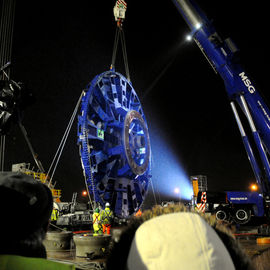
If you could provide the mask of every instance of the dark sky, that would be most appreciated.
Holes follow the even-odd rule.
[[[190,31],[171,0],[158,1],[152,0],[141,1],[127,0],[128,8],[124,25],[131,80],[136,91],[141,100],[150,130],[150,134],[159,130],[163,133],[181,162],[182,167],[188,175],[204,174],[208,176],[208,188],[214,190],[245,189],[254,178],[235,122],[230,107],[222,79],[214,73],[197,46],[193,42],[185,43],[185,35]],[[11,72],[12,79],[24,82],[31,90],[36,99],[35,103],[25,111],[23,123],[31,139],[32,144],[47,171],[66,128],[81,92],[95,76],[110,68],[115,30],[115,24],[112,11],[115,1],[104,0],[94,1],[50,1],[17,1],[16,7]],[[270,99],[268,80],[268,62],[269,58],[268,31],[269,22],[266,7],[257,5],[255,1],[233,0],[220,1],[206,0],[198,1],[210,20],[213,19],[215,26],[222,37],[231,37],[241,50],[241,58],[244,66],[266,98]],[[72,191],[80,192],[84,186],[84,182],[76,139],[77,120],[73,126],[54,178],[58,188],[62,189],[64,200],[71,200]],[[5,169],[9,171],[12,163],[25,162],[35,164],[18,127],[14,126],[7,137]],[[125,74],[120,52],[117,54],[116,71]]]

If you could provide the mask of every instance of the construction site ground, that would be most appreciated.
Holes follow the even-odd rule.
[[[258,244],[257,241],[258,238],[269,238],[267,237],[263,237],[257,234],[257,227],[243,227],[235,233],[235,236],[247,254],[253,262],[256,270],[265,270],[270,269],[270,242],[265,244]],[[64,263],[70,263],[75,265],[76,269],[86,270],[105,269],[106,256],[99,258],[84,258],[76,256],[76,250],[74,245],[72,245],[72,248],[68,250],[51,251],[47,251],[47,255],[49,260],[57,261]]]

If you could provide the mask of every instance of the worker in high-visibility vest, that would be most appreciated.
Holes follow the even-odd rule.
[[[113,213],[110,208],[110,204],[108,202],[105,204],[105,208],[101,213],[101,220],[102,224],[103,234],[110,234],[111,227],[113,220],[114,216]]]
[[[58,209],[54,208],[53,208],[51,216],[51,221],[52,223],[56,223],[57,220],[59,216],[59,212]]]
[[[136,217],[141,217],[142,213],[141,209],[139,209],[135,214]]]
[[[102,234],[102,227],[100,217],[100,212],[99,208],[96,208],[94,213],[93,216],[93,229],[94,231],[93,236],[103,235]]]

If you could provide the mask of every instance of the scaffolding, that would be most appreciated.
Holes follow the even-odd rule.
[[[207,176],[203,175],[193,175],[195,176],[190,176],[190,180],[193,188],[192,205],[195,205],[197,201],[198,192],[203,192],[207,191]]]
[[[30,163],[19,163],[17,164],[13,164],[12,167],[12,171],[15,172],[20,172],[31,176],[38,181],[39,181],[44,184],[45,184],[49,187],[51,191],[53,196],[54,202],[60,202],[61,194],[61,190],[59,189],[55,189],[55,184],[51,184],[49,176],[45,173],[41,172],[37,172],[31,169],[30,168]]]

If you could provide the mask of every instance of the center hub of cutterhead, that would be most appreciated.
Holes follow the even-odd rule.
[[[140,113],[134,110],[130,110],[126,115],[124,123],[124,144],[126,157],[129,165],[134,174],[141,175],[145,172],[148,167],[150,154],[150,143],[148,130],[144,120]]]

